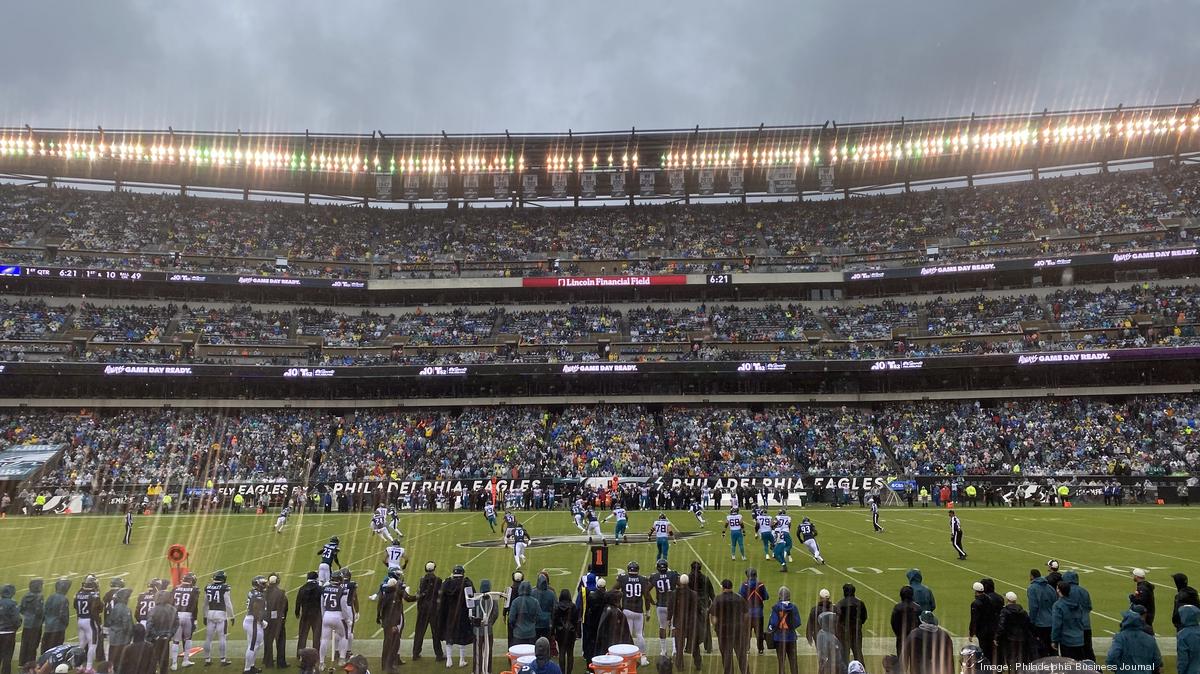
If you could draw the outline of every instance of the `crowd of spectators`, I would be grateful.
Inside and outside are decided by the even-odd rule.
[[[0,300],[0,353],[60,355],[62,360],[83,356],[85,352],[57,347],[40,350],[39,344],[61,342],[68,328],[93,332],[92,343],[158,344],[178,342],[193,334],[201,345],[251,348],[316,345],[316,350],[296,350],[297,357],[323,358],[319,350],[404,347],[385,354],[335,352],[327,355],[343,364],[390,362],[512,362],[577,361],[597,357],[564,350],[563,345],[593,346],[598,335],[625,346],[602,357],[622,360],[717,359],[761,345],[778,343],[779,358],[856,359],[895,355],[919,356],[1155,346],[1178,346],[1194,343],[1200,316],[1200,287],[1143,283],[1118,288],[1057,290],[1044,296],[973,296],[915,301],[887,300],[863,304],[747,304],[641,307],[623,311],[617,307],[582,305],[565,308],[418,309],[394,314],[312,307],[293,310],[246,306],[177,308],[169,304],[50,306],[43,300]],[[116,363],[146,353],[157,358],[155,349],[127,350]],[[107,348],[88,360],[107,360]],[[690,349],[691,338],[703,342],[701,349]]]
[[[46,481],[76,486],[145,483],[193,483],[209,479],[237,481],[313,481],[453,478],[537,475],[576,477],[617,474],[631,476],[767,476],[861,474],[960,475],[983,474],[1163,474],[1195,471],[1200,450],[1200,397],[1145,396],[1111,400],[1101,398],[899,402],[860,407],[812,405],[755,409],[735,406],[669,407],[657,411],[642,405],[573,405],[559,411],[531,406],[470,407],[462,410],[268,410],[156,409],[76,411],[20,409],[0,411],[0,444],[61,443],[67,446],[61,461],[52,466]]]
[[[1154,236],[1129,242],[1135,246],[1169,244],[1157,217],[1197,214],[1200,171],[1187,167],[1156,171],[1117,172],[901,194],[803,202],[522,209],[400,209],[212,199],[155,194],[0,186],[0,245],[26,247],[3,257],[33,257],[50,241],[65,253],[59,264],[172,268],[217,272],[365,278],[373,264],[421,265],[463,260],[467,267],[406,268],[400,275],[508,275],[512,270],[475,264],[563,259],[557,273],[570,273],[572,260],[607,260],[603,273],[647,273],[728,270],[751,255],[786,258],[756,268],[764,271],[801,269],[819,259],[904,253],[908,260],[920,259],[928,245],[940,245],[946,260],[1062,252],[1112,245],[1099,235]],[[277,270],[275,258],[304,263]]]
[[[196,334],[201,344],[240,344],[257,345],[286,344],[290,339],[291,312],[274,310],[259,310],[247,305],[222,308],[189,307],[184,305],[179,320],[179,332]]]

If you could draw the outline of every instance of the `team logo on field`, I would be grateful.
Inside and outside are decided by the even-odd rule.
[[[527,547],[542,547],[561,544],[589,544],[589,537],[581,534],[574,535],[542,536],[531,537]],[[592,537],[590,542],[594,544],[646,544],[655,542],[654,538],[649,538],[642,534],[624,537],[620,542],[610,536],[600,538]],[[498,539],[490,539],[460,543],[458,547],[479,548],[491,548],[504,546],[505,542]],[[704,535],[709,532],[698,531],[696,532],[677,532],[674,537],[674,541],[680,541]]]

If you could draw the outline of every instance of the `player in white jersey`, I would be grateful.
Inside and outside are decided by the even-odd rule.
[[[703,516],[703,509],[701,503],[698,501],[691,504],[690,509],[693,514],[700,523],[703,528],[706,524]]]
[[[291,513],[291,508],[285,505],[280,511],[275,523],[274,528],[277,534],[281,533]]]
[[[496,514],[496,507],[491,503],[489,502],[484,504],[483,512],[493,534],[496,532],[496,523],[497,519]]]
[[[790,534],[787,538],[786,553],[787,559],[790,563],[792,560],[792,539],[790,535],[792,524],[792,518],[787,512],[786,508],[781,508],[779,512],[775,518],[776,528],[785,530]]]
[[[587,524],[587,534],[590,543],[593,538],[603,539],[599,520],[594,510],[590,507],[586,509],[585,516]]]
[[[742,561],[746,560],[745,551],[743,525],[743,517],[735,506],[730,511],[726,518],[724,529],[722,535],[728,532],[730,537],[731,553],[731,561],[736,553],[740,551]]]
[[[605,522],[614,518],[616,519],[615,532],[614,538],[618,542],[624,539],[626,530],[628,525],[628,517],[627,512],[623,507],[617,506],[612,511],[609,516],[605,518]]]
[[[518,569],[526,561],[525,550],[530,539],[524,527],[519,523],[515,523],[508,531],[509,535],[513,543],[514,557]]]
[[[584,508],[582,499],[577,499],[572,507],[572,514],[575,526],[579,529],[581,533],[585,532],[584,521]]]
[[[759,511],[755,515],[755,520],[757,531],[763,545],[765,559],[770,559],[771,557],[774,544],[774,538],[772,524],[772,517],[764,512]]]
[[[375,510],[371,520],[371,530],[373,534],[377,535],[387,543],[391,543],[392,537],[387,528],[386,520],[387,516],[387,511],[385,507],[380,507]]]
[[[393,540],[389,546],[385,549],[385,557],[384,561],[389,570],[396,568],[405,570],[408,563],[405,548],[401,546],[399,540]]]

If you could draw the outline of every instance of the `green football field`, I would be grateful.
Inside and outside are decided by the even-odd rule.
[[[1098,654],[1107,649],[1107,639],[1116,629],[1132,588],[1129,569],[1142,566],[1157,586],[1157,629],[1164,658],[1175,659],[1170,611],[1175,590],[1170,575],[1182,571],[1200,583],[1200,510],[1174,507],[1102,508],[960,509],[969,559],[959,562],[949,542],[948,517],[943,509],[892,507],[881,511],[886,533],[873,534],[867,509],[816,507],[790,510],[795,519],[808,514],[817,526],[825,565],[816,564],[798,544],[788,574],[764,559],[761,544],[747,537],[747,561],[731,560],[727,540],[720,535],[724,511],[706,511],[707,527],[702,527],[690,513],[668,513],[678,533],[691,534],[671,545],[670,565],[683,571],[698,558],[715,583],[727,577],[739,585],[748,566],[755,566],[773,596],[780,585],[787,585],[805,615],[822,587],[840,599],[844,583],[853,583],[869,609],[868,672],[881,671],[879,660],[892,649],[890,613],[908,569],[918,567],[936,596],[941,625],[965,640],[974,581],[985,576],[995,579],[998,592],[1016,591],[1024,605],[1029,568],[1044,569],[1048,558],[1060,559],[1063,570],[1077,569],[1096,606],[1093,621]],[[287,590],[294,590],[317,564],[316,550],[333,534],[342,538],[342,559],[359,582],[363,616],[356,630],[356,651],[376,656],[382,643],[369,597],[381,579],[383,542],[368,530],[369,514],[295,514],[281,535],[273,532],[274,514],[141,516],[136,519],[132,545],[122,546],[122,516],[47,516],[0,520],[5,545],[0,555],[0,582],[17,585],[19,600],[30,578],[72,577],[72,594],[84,574],[95,573],[106,590],[111,577],[120,576],[139,592],[151,577],[169,577],[166,547],[179,542],[190,550],[189,567],[205,582],[216,569],[227,570],[239,614],[253,575],[280,572]],[[497,539],[480,512],[402,514],[401,527],[410,558],[409,582],[415,584],[425,561],[435,560],[443,577],[458,562],[476,583],[488,577],[497,590],[507,586],[514,567],[511,551],[493,544]],[[555,588],[574,589],[587,558],[588,546],[565,511],[537,511],[518,515],[535,541],[527,554],[526,575],[547,568]],[[655,546],[643,540],[656,513],[636,512],[630,514],[631,543],[610,546],[610,578],[630,560],[639,561],[645,575],[653,571]],[[231,656],[239,667],[243,649],[239,615],[232,631]],[[427,644],[426,659],[405,665],[409,671],[436,671],[446,667],[433,661]],[[766,659],[751,655],[751,667],[774,672],[775,659],[769,650]],[[648,616],[646,633],[652,655],[657,655],[657,624]],[[716,657],[706,659],[705,671],[720,671]],[[406,639],[401,653],[407,660],[412,648]],[[293,643],[297,623],[287,624]],[[801,646],[802,655],[811,658],[811,649]],[[612,521],[603,530],[612,535]]]

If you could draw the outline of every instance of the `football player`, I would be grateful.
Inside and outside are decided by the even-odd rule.
[[[514,555],[516,566],[519,569],[526,560],[525,551],[527,545],[530,539],[525,529],[520,523],[514,522],[512,526],[508,531],[513,543]]]
[[[755,507],[754,512],[754,517],[757,529],[757,532],[760,537],[763,547],[765,559],[770,559],[774,545],[774,537],[772,525],[773,517]]]
[[[628,523],[627,511],[622,507],[616,506],[604,521],[606,522],[610,519],[616,518],[615,533],[615,539],[618,544],[624,539]]]
[[[654,599],[659,627],[660,656],[667,655],[668,643],[671,647],[670,656],[674,657],[674,645],[675,641],[672,637],[672,626],[669,617],[669,609],[673,604],[676,590],[679,580],[679,573],[670,569],[666,559],[658,559],[656,565],[656,570],[649,578],[649,588],[655,594]]]
[[[247,596],[246,616],[243,621],[243,626],[246,636],[247,645],[244,664],[244,674],[257,674],[262,671],[255,666],[257,651],[262,648],[264,637],[266,606],[265,592],[267,588],[267,579],[263,576],[257,576],[252,579],[252,587]]]
[[[596,514],[593,508],[588,507],[585,512],[585,516],[587,524],[587,532],[589,544],[594,537],[602,540],[603,536],[600,527],[600,523]]]
[[[148,590],[138,595],[134,618],[138,622],[144,627],[148,627],[148,618],[155,605],[156,596],[159,591],[159,581],[156,578],[149,583]]]
[[[200,592],[196,585],[196,576],[189,572],[182,578],[180,586],[175,588],[172,593],[172,600],[177,612],[178,625],[170,646],[170,656],[173,670],[178,668],[177,658],[182,655],[182,666],[186,668],[192,666],[190,658],[191,643],[195,625],[195,615],[200,606]]]
[[[342,659],[349,659],[352,655],[353,637],[353,631],[360,613],[359,601],[357,593],[357,582],[352,580],[351,569],[344,568],[340,571],[342,578],[342,589],[346,596],[346,600],[343,610],[343,618],[346,626],[345,631],[344,647],[341,649]]]
[[[667,559],[669,554],[669,540],[674,537],[674,531],[665,514],[661,512],[658,518],[653,524],[647,537],[653,537],[656,541],[658,559]]]
[[[792,557],[793,539],[791,535],[792,517],[787,513],[786,506],[781,508],[775,519],[776,529],[782,528],[788,532],[786,539],[786,554],[788,563],[792,561]],[[778,539],[778,534],[775,535]]]
[[[389,525],[394,534],[394,538],[401,538],[405,535],[399,530],[399,510],[394,506],[389,506],[387,510]]]
[[[582,499],[577,499],[572,506],[572,514],[575,526],[582,534],[586,531],[584,524],[584,507]]]
[[[622,597],[622,608],[632,636],[642,655],[640,663],[644,666],[649,664],[646,655],[646,643],[644,635],[644,614],[650,607],[650,599],[646,584],[646,579],[639,574],[640,566],[637,561],[632,561],[627,564],[627,572],[618,576],[618,589]]]
[[[86,653],[86,668],[91,669],[94,663],[101,626],[100,618],[101,606],[101,597],[98,590],[99,586],[96,576],[89,573],[84,579],[74,599],[78,630],[79,648]]]
[[[336,563],[339,569],[343,566],[337,556],[340,549],[339,537],[335,536],[330,538],[330,541],[319,550],[318,554],[321,559],[318,569],[318,582],[323,585],[328,584],[331,579],[332,565]]]
[[[385,507],[381,506],[374,511],[370,524],[372,533],[380,537],[386,543],[390,543],[392,538],[386,524],[387,510]]]
[[[233,663],[227,658],[227,647],[228,625],[234,618],[234,614],[231,596],[231,589],[227,582],[226,571],[220,570],[213,575],[212,582],[205,587],[204,594],[206,605],[205,623],[206,627],[205,648],[206,657],[205,666],[211,665],[212,659],[212,647],[214,636],[218,639],[220,654],[220,665],[227,666]]]
[[[775,560],[780,563],[782,572],[787,572],[787,563],[791,561],[788,551],[790,547],[792,539],[789,529],[777,523],[775,530],[773,532],[774,548],[773,552]]]
[[[511,530],[516,524],[516,516],[506,508],[504,514],[504,530],[501,538],[504,540],[504,547],[507,548]]]
[[[392,569],[403,570],[407,568],[408,561],[405,548],[401,546],[399,540],[394,539],[391,543],[385,550],[384,564],[389,570],[389,574]]]
[[[495,534],[497,517],[496,516],[496,510],[495,505],[489,502],[484,504],[483,513],[487,521],[492,532]]]
[[[735,559],[735,553],[740,552],[742,561],[746,560],[745,552],[743,526],[743,520],[738,508],[734,507],[728,512],[722,534],[724,538],[727,532],[729,534],[731,549],[731,560]]]
[[[323,670],[327,654],[337,660],[336,651],[343,646],[346,636],[346,625],[344,615],[347,609],[347,595],[341,586],[342,577],[340,571],[332,575],[331,582],[323,587],[321,593],[322,622],[321,637],[319,648],[319,661]]]
[[[281,533],[291,513],[291,508],[285,505],[280,511],[275,523],[274,528],[277,534]]]
[[[815,559],[822,564],[826,563],[820,552],[819,546],[816,540],[817,536],[817,530],[808,517],[804,517],[798,527],[797,532],[801,540],[803,545],[809,549]]]
[[[703,515],[703,509],[699,501],[695,501],[690,505],[690,510],[696,518],[703,528],[706,524]]]

